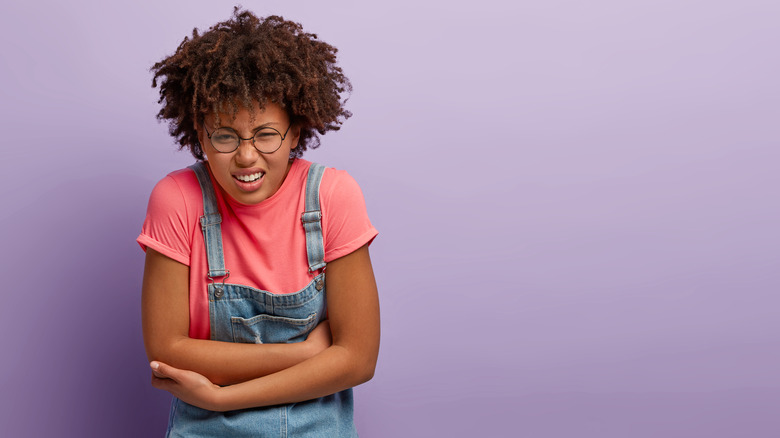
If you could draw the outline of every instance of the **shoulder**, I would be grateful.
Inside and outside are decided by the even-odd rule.
[[[157,182],[150,196],[146,214],[141,233],[137,239],[138,243],[144,248],[150,247],[168,257],[186,265],[190,264],[190,254],[193,236],[198,224],[199,210],[202,210],[202,198],[197,180],[192,170],[184,168],[170,173]]]
[[[334,168],[326,168],[323,175],[320,191],[321,197],[330,199],[333,198],[338,199],[358,196],[362,202],[363,197],[362,192],[358,183],[347,171]]]
[[[166,201],[175,201],[183,198],[186,201],[196,196],[201,198],[200,187],[194,172],[189,167],[171,172],[157,182],[152,192],[152,197],[156,197]]]
[[[329,262],[351,253],[361,247],[371,242],[378,233],[371,223],[367,211],[363,194],[357,182],[347,171],[331,168],[327,168],[323,175],[320,194],[323,218],[323,226],[325,246],[325,261]]]
[[[320,189],[320,197],[323,208],[323,214],[336,215],[340,216],[358,214],[365,215],[365,200],[361,189],[358,183],[347,171],[333,168],[327,168],[324,172]]]
[[[358,193],[362,195],[359,185],[355,180],[347,171],[325,166],[323,164],[324,170],[320,184],[320,197],[323,201],[334,196],[337,197],[345,195]],[[308,179],[310,169],[315,163],[298,157],[293,163],[288,176],[293,179],[299,181],[300,184],[305,185]]]
[[[171,172],[156,183],[150,195],[147,213],[153,216],[159,215],[168,216],[176,215],[183,218],[190,217],[197,214],[197,210],[202,208],[202,197],[201,190],[194,172],[191,169],[185,168]]]

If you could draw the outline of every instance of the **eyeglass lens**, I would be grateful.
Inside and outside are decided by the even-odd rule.
[[[253,138],[254,146],[260,151],[266,153],[271,153],[276,151],[282,145],[282,137],[280,133],[272,128],[262,128],[256,132]],[[229,128],[217,128],[211,135],[211,141],[216,150],[222,152],[231,152],[237,149],[240,143],[240,138],[236,132]]]

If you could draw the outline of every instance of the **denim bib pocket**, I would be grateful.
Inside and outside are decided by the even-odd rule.
[[[261,314],[248,318],[236,316],[231,317],[233,343],[291,343],[303,341],[319,320],[317,313],[312,313],[306,318],[301,319],[265,314]]]

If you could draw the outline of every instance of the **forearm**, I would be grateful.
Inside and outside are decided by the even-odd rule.
[[[312,345],[302,342],[286,344],[254,344],[223,342],[182,337],[167,343],[164,347],[148,352],[149,360],[158,360],[179,368],[194,371],[205,376],[216,385],[230,385],[254,379],[286,369],[314,356],[316,352]]]
[[[331,262],[326,287],[328,291],[329,327],[328,334],[332,333],[332,341],[328,338],[328,346],[312,357],[281,371],[233,385],[221,387],[200,374],[176,368],[165,363],[154,362],[150,364],[155,373],[151,383],[156,387],[167,391],[186,402],[209,410],[222,411],[303,401],[325,396],[360,384],[372,378],[377,360],[380,338],[379,304],[376,286],[366,246]]]
[[[150,361],[161,361],[177,368],[194,371],[205,376],[217,385],[227,385],[246,381],[282,370],[310,358],[330,345],[330,330],[327,321],[319,324],[304,342],[285,344],[251,344],[222,342],[189,338],[189,267],[173,260],[149,248],[147,252],[142,293],[142,316],[145,348]]]
[[[222,388],[218,392],[218,399],[216,404],[219,410],[231,410],[304,401],[332,394],[368,381],[373,377],[376,361],[376,354],[357,353],[343,346],[333,345],[315,356],[296,365],[269,375],[234,385]]]
[[[361,384],[373,377],[379,350],[380,327],[379,320],[379,299],[367,247],[363,247],[329,263],[326,284],[328,295],[328,320],[320,324],[315,330],[322,329],[328,336],[325,340],[328,346],[312,357],[294,365],[271,374],[223,387],[217,386],[219,379],[207,378],[212,369],[200,373],[186,370],[192,367],[185,364],[177,366],[154,361],[150,364],[153,370],[152,384],[157,388],[167,391],[188,403],[208,410],[222,411],[303,401],[325,396]],[[215,367],[233,368],[237,365],[220,356],[222,360],[210,363]],[[163,349],[167,353],[186,348],[186,344],[179,344],[174,348]],[[150,324],[144,328],[144,333],[155,333],[154,327]],[[168,309],[172,306],[162,303],[151,308]],[[150,321],[167,321],[161,316]],[[273,347],[264,344],[249,347]],[[194,355],[197,362],[199,353]],[[181,334],[183,324],[178,329]]]
[[[217,389],[214,393],[216,400],[215,406],[221,411],[302,401],[324,396],[358,385],[372,378],[378,356],[380,337],[379,304],[377,291],[367,247],[365,246],[330,263],[326,280],[330,326],[333,336],[333,344],[322,352],[298,364],[275,373],[238,384]]]

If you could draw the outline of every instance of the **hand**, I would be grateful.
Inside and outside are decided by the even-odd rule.
[[[324,320],[316,326],[308,336],[305,342],[310,345],[312,354],[312,356],[317,355],[332,345],[332,339],[329,322],[328,320]]]
[[[192,371],[179,369],[173,367],[158,361],[154,361],[149,364],[152,369],[152,386],[169,392],[186,403],[205,409],[215,411],[220,411],[219,398],[221,387],[214,384],[202,375]]]

